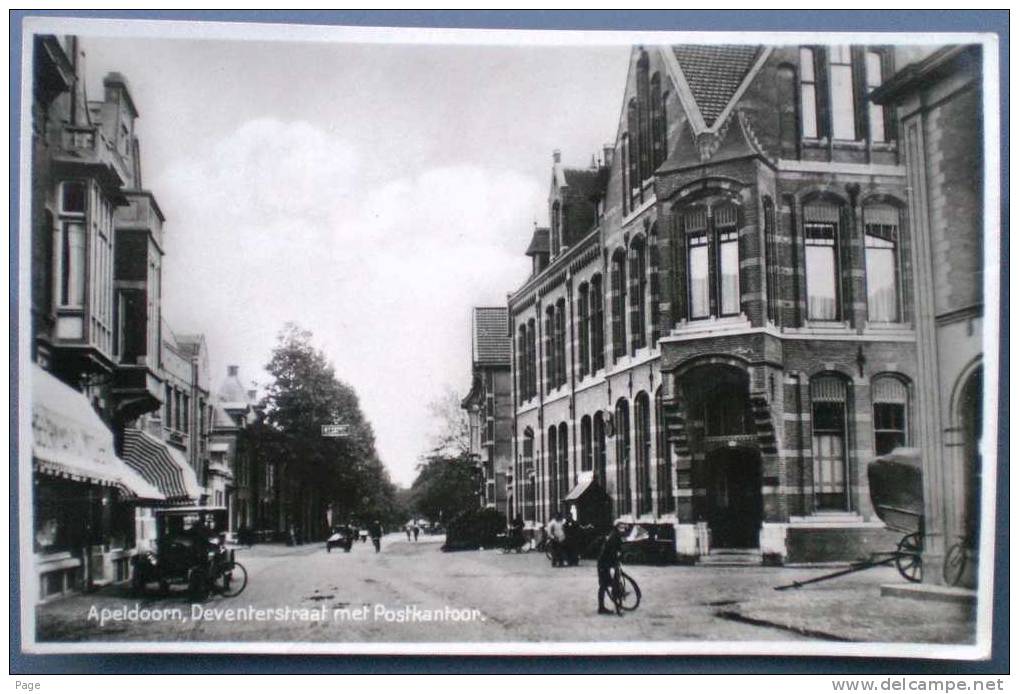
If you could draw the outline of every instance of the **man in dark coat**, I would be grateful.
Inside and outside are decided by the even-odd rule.
[[[612,571],[619,561],[619,556],[622,546],[622,537],[626,525],[618,522],[606,535],[597,559],[597,568],[599,585],[598,594],[598,614],[613,614],[613,612],[605,607],[604,600],[610,589],[612,581]],[[621,615],[621,611],[617,608],[615,613]]]
[[[378,520],[373,520],[369,528],[369,533],[376,552],[380,552],[380,544],[382,533],[382,526]]]

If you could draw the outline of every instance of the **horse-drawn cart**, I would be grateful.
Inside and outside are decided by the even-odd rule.
[[[923,573],[923,562],[922,558],[924,527],[922,477],[922,469],[919,449],[898,448],[893,451],[875,459],[867,465],[871,500],[876,513],[889,529],[903,534],[894,551],[873,553],[869,559],[851,564],[848,568],[804,581],[796,581],[790,584],[776,587],[778,591],[823,581],[879,566],[894,564],[901,576],[911,582],[921,582]]]

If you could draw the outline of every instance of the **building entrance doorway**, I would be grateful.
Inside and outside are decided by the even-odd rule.
[[[711,548],[757,548],[759,544],[759,532],[763,516],[763,506],[761,490],[761,462],[759,452],[749,448],[722,448],[708,454],[706,463],[708,488],[707,493],[707,520],[711,532]]]

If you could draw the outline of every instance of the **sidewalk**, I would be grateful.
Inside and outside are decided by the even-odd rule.
[[[893,568],[881,567],[854,575],[782,591],[773,590],[756,592],[745,601],[719,606],[718,616],[726,619],[787,630],[798,634],[839,641],[971,644],[975,642],[975,605],[931,601],[882,594],[881,585],[906,583]],[[775,584],[789,583],[798,577],[790,573],[789,580]]]

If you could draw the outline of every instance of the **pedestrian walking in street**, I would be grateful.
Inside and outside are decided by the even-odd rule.
[[[374,520],[370,525],[369,532],[376,553],[380,552],[381,539],[382,533],[382,526],[378,520]]]
[[[569,513],[564,520],[563,528],[565,540],[563,546],[563,559],[568,566],[577,566],[579,563],[579,546],[580,540],[579,535],[580,529],[578,524]]]
[[[415,521],[412,525],[412,529],[414,541],[417,543],[420,530],[419,524]]]
[[[556,512],[548,524],[548,532],[551,545],[551,559],[553,567],[561,567],[564,563],[564,556],[566,537],[564,522],[561,513]]]
[[[405,526],[405,529],[407,537],[408,542],[410,542],[412,537],[412,522],[408,522]]]
[[[605,537],[597,559],[598,589],[598,614],[613,614],[613,612],[605,607],[604,600],[610,589],[612,581],[612,570],[618,566],[623,534],[626,526],[622,523],[617,523]],[[615,613],[621,616],[621,611],[617,609]]]

